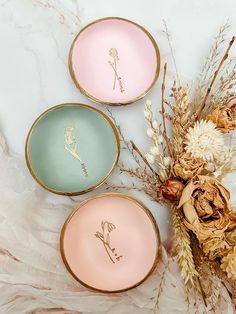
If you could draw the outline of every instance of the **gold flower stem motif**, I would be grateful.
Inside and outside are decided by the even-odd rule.
[[[118,75],[117,72],[117,66],[115,58],[114,60],[114,64],[113,62],[115,75],[114,77],[113,90],[115,89],[116,83],[116,79]]]
[[[114,91],[116,88],[116,83],[118,82],[121,94],[122,93],[125,91],[122,81],[122,79],[119,75],[117,69],[117,63],[119,60],[118,52],[116,48],[110,48],[109,53],[110,57],[114,60],[112,61],[108,61],[109,64],[112,68],[114,72],[113,89]]]
[[[68,147],[65,145],[65,148],[68,152],[69,150],[69,152],[74,158],[78,160],[82,163],[82,161],[78,154],[77,152],[76,154],[76,149],[73,149],[73,150]]]
[[[112,263],[115,263],[110,254],[107,247],[109,247],[107,243],[103,242],[103,245]]]
[[[96,237],[101,241],[108,256],[112,263],[115,264],[115,260],[119,261],[122,256],[117,256],[117,253],[115,253],[115,248],[112,248],[110,245],[110,233],[116,228],[114,224],[111,223],[106,221],[104,223],[102,220],[101,225],[102,232],[97,231],[95,234],[95,238]],[[114,258],[113,256],[114,254]]]
[[[118,79],[117,69],[117,65],[116,61],[120,60],[119,59],[118,54],[118,52],[116,48],[110,48],[109,53],[110,56],[113,60],[113,62],[109,61],[109,63],[112,67],[114,71],[114,77],[113,86],[113,90],[115,90],[116,86],[116,79]]]
[[[116,79],[120,79],[119,78],[117,71],[116,61],[113,62],[115,63],[113,63],[109,61],[110,66],[111,66],[114,71],[114,79],[113,86],[113,90],[115,90],[116,84]]]
[[[80,162],[81,166],[83,172],[85,177],[88,177],[88,172],[86,166],[86,165],[82,160],[78,153],[78,145],[76,142],[76,141],[73,131],[74,133],[74,127],[70,126],[69,126],[67,127],[66,127],[64,135],[65,142],[64,147],[74,158]]]

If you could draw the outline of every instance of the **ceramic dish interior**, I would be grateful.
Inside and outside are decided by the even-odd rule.
[[[153,86],[158,78],[160,66],[160,56],[158,47],[155,41],[148,31],[141,26],[129,20],[116,17],[110,17],[95,21],[83,28],[74,40],[70,50],[69,59],[69,67],[71,75],[76,85],[84,95],[99,103],[110,105],[129,104],[144,97]]]
[[[149,276],[156,266],[159,251],[160,241],[159,233],[157,225],[152,215],[146,207],[134,198],[126,195],[115,193],[108,193],[98,195],[83,202],[79,206],[67,219],[62,229],[61,236],[61,252],[64,263],[71,274],[81,283],[87,287],[102,292],[121,292],[132,288],[140,284]]]
[[[38,117],[31,128],[26,141],[26,159],[29,170],[35,179],[46,189],[57,194],[72,195],[82,194],[94,189],[104,182],[114,168],[117,163],[120,149],[119,138],[116,128],[111,121],[105,114],[98,110],[89,106],[81,104],[64,104],[51,108]]]

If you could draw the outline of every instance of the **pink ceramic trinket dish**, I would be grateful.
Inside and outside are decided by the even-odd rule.
[[[149,32],[139,25],[127,19],[115,17],[108,17],[92,22],[81,30],[74,40],[70,49],[69,62],[69,69],[74,82],[81,92],[88,97],[98,103],[110,105],[123,105],[132,103],[140,99],[146,95],[154,85],[159,75],[160,63],[160,55],[158,47],[154,39]]]
[[[141,203],[132,197],[117,193],[101,194],[86,200],[79,205],[67,219],[62,229],[61,236],[61,252],[64,263],[71,274],[81,283],[87,287],[97,291],[110,293],[124,291],[135,287],[141,283],[149,276],[156,266],[159,253],[160,239],[158,228],[156,223],[150,211]]]

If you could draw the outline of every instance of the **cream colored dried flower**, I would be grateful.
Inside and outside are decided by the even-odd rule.
[[[147,133],[148,137],[152,138],[154,136],[154,132],[152,128],[148,128],[147,131]]]
[[[154,156],[158,156],[160,153],[159,147],[158,146],[154,146],[150,148],[150,154]]]
[[[162,144],[164,139],[162,135],[158,135],[160,136],[157,136],[157,142],[158,144]]]
[[[144,115],[147,120],[150,120],[151,119],[151,115],[149,111],[145,109],[144,111]]]
[[[213,122],[209,121],[202,120],[199,122],[197,121],[193,127],[188,130],[186,137],[185,148],[187,152],[191,154],[195,158],[201,158],[207,162],[214,161],[219,155],[224,147],[224,141],[222,133],[218,130]]]
[[[151,155],[153,154],[147,153],[145,156],[145,157],[150,164],[154,164],[155,162],[155,156]]]
[[[229,252],[226,256],[222,258],[221,262],[221,267],[227,274],[228,278],[230,278],[234,280],[236,280],[236,246],[234,246],[234,248],[230,251]]]
[[[164,162],[165,154],[164,155],[162,144],[164,139],[162,133],[162,132],[159,127],[157,120],[155,120],[152,110],[152,104],[150,100],[147,100],[145,104],[144,113],[144,115],[148,123],[147,136],[151,139],[152,145],[149,151],[145,156],[147,160],[150,164],[155,164],[159,175],[163,180],[163,181],[167,179],[169,175],[170,169],[169,164]]]
[[[173,160],[171,157],[164,157],[163,162],[166,167],[170,166]]]
[[[145,106],[149,109],[151,109],[152,104],[151,100],[148,99],[146,102]]]
[[[153,120],[152,125],[155,130],[158,130],[159,128],[159,126],[157,120]]]

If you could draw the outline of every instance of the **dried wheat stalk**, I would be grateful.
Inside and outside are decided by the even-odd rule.
[[[227,21],[227,23],[220,27],[220,28],[211,47],[209,54],[201,70],[200,75],[197,79],[197,84],[195,92],[195,99],[194,103],[197,107],[201,102],[203,98],[202,94],[205,93],[205,89],[207,88],[209,81],[210,80],[211,80],[220,58],[220,53],[222,45],[225,43],[225,37],[228,30],[230,26]]]
[[[197,275],[198,277],[198,273],[196,269],[193,257],[190,240],[190,236],[180,217],[178,212],[175,206],[172,206],[172,219],[175,238],[174,241],[174,248],[180,268],[181,273],[183,280],[184,278],[185,283],[188,283],[193,284],[195,279]]]
[[[233,36],[225,52],[225,53],[222,58],[214,74],[210,84],[208,88],[202,103],[197,113],[196,112],[195,120],[198,121],[206,105],[206,102],[210,93],[212,89],[212,87],[218,75],[221,68],[228,57],[228,54],[235,40],[235,36]]]
[[[166,125],[165,112],[165,102],[164,98],[165,88],[165,83],[167,67],[167,63],[165,63],[164,66],[164,71],[162,85],[162,111],[161,111],[163,123],[163,135],[165,139],[167,146],[169,154],[171,157],[173,156],[172,151],[170,144],[170,141],[167,135]]]

